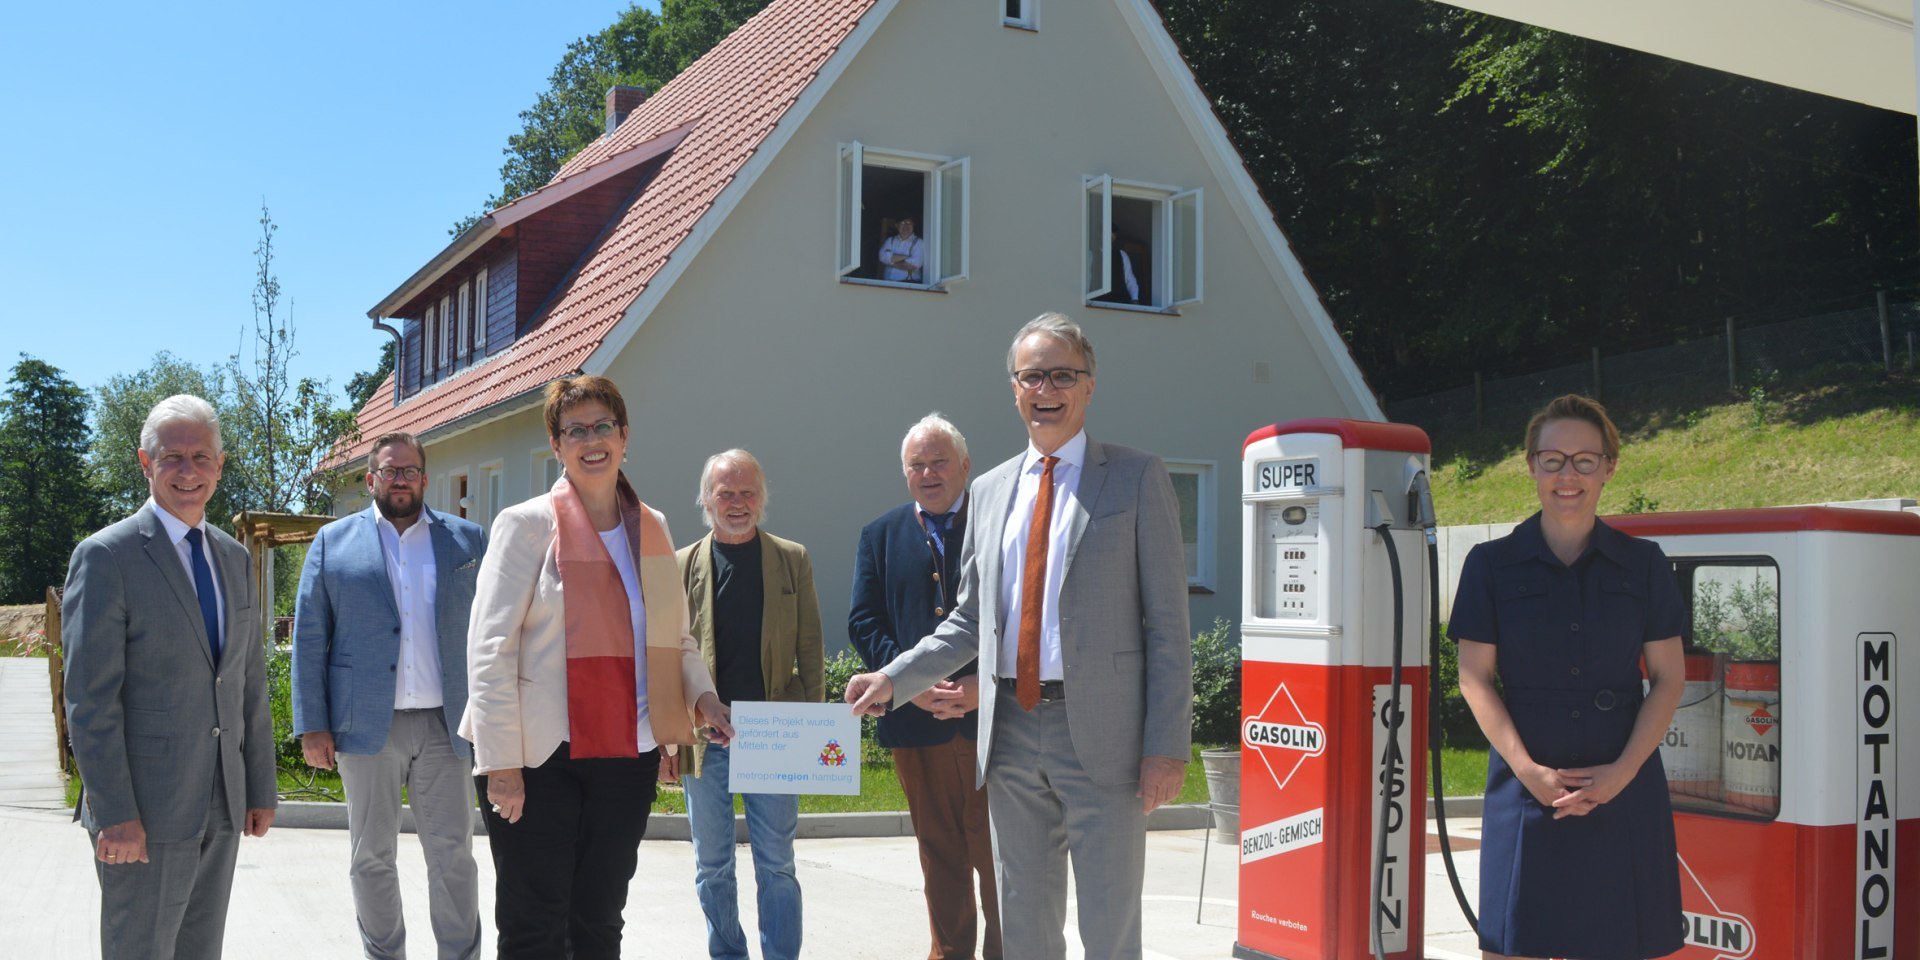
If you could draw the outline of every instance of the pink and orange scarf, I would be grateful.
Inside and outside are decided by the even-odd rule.
[[[570,481],[563,476],[550,491],[556,519],[556,559],[562,585],[566,637],[570,757],[634,757],[638,754],[636,655],[628,597],[622,578]],[[695,743],[691,716],[682,683],[682,636],[686,633],[684,593],[671,542],[657,515],[642,503],[623,474],[616,487],[625,531],[635,562],[646,615],[645,642],[650,725],[655,741],[663,745]]]

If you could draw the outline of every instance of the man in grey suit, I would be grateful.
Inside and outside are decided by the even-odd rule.
[[[246,548],[204,520],[224,463],[218,418],[201,398],[178,394],[155,404],[142,427],[138,454],[152,497],[139,511],[82,541],[72,556],[62,606],[67,708],[72,746],[84,786],[76,816],[91,835],[101,893],[101,951],[103,958],[219,958],[239,835],[265,836],[277,808],[275,761],[261,647],[261,621]]]
[[[1079,327],[1062,314],[1048,312],[1020,328],[1007,355],[1014,398],[1030,439],[1029,449],[982,475],[970,489],[973,517],[964,538],[958,606],[933,632],[879,671],[853,677],[845,694],[855,711],[875,713],[907,702],[977,656],[981,680],[976,777],[988,787],[1005,957],[1063,958],[1068,863],[1078,889],[1080,936],[1088,958],[1140,957],[1145,815],[1178,794],[1190,754],[1192,671],[1184,556],[1175,495],[1166,468],[1155,454],[1093,441],[1082,429],[1095,384],[1095,351]]]
[[[485,537],[477,523],[425,509],[425,454],[411,434],[393,432],[375,439],[365,480],[374,505],[322,528],[308,552],[299,587],[293,648],[293,723],[310,766],[339,769],[349,809],[350,879],[364,954],[372,960],[399,960],[405,956],[406,936],[396,865],[402,790],[405,786],[428,868],[431,920],[442,960],[477,960],[481,941],[477,871],[471,849],[473,797],[471,746],[455,734],[467,701],[466,634]]]

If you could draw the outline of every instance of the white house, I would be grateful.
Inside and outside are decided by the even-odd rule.
[[[402,339],[397,373],[359,415],[362,441],[344,454],[363,464],[368,440],[388,430],[412,430],[428,444],[431,504],[486,522],[504,506],[540,492],[557,476],[540,413],[540,386],[573,371],[608,375],[624,389],[636,440],[627,471],[643,498],[664,510],[682,544],[703,532],[694,503],[698,470],[707,454],[743,445],[765,464],[771,493],[767,529],[810,547],[831,639],[847,603],[856,536],[863,523],[906,498],[897,450],[904,430],[927,411],[944,411],[969,437],[976,475],[1024,447],[1003,359],[1013,329],[1042,311],[1060,309],[1084,324],[1099,352],[1090,434],[1164,455],[1182,496],[1195,627],[1238,614],[1239,515],[1236,464],[1251,428],[1303,416],[1380,417],[1379,407],[1221,126],[1147,0],[777,0],[658,92],[610,91],[608,131],[541,190],[493,210],[369,312]],[[879,247],[908,218],[916,220],[922,270],[902,282],[883,279]],[[365,503],[358,486],[339,500],[343,513]]]

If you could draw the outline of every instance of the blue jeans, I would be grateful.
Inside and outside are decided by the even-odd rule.
[[[696,861],[696,892],[709,929],[709,953],[716,960],[748,960],[747,942],[739,921],[735,861],[735,825],[732,794],[728,789],[729,749],[711,745],[706,748],[701,777],[682,776]],[[801,892],[795,871],[794,844],[798,823],[798,797],[794,795],[743,794],[756,882],[761,951],[764,960],[797,960],[801,944]]]

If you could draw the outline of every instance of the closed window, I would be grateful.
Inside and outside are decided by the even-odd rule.
[[[478,273],[474,282],[474,307],[475,329],[474,340],[476,357],[485,358],[487,351],[488,301],[488,271],[483,267]]]
[[[968,208],[969,160],[877,149],[855,142],[839,146],[837,272],[844,280],[935,289],[968,276]]]
[[[1002,21],[1005,26],[1034,30],[1038,28],[1037,11],[1038,0],[995,0],[1003,5]]]
[[[471,355],[472,329],[471,291],[469,284],[464,283],[459,286],[455,297],[458,320],[456,347],[457,361],[464,365]]]
[[[1215,464],[1211,461],[1183,460],[1167,460],[1166,464],[1177,499],[1187,578],[1190,588],[1214,590],[1214,570],[1217,548],[1214,530],[1215,499],[1216,493],[1214,484]]]
[[[451,294],[442,297],[439,307],[440,323],[438,342],[438,364],[443,369],[450,369],[452,364],[453,328],[454,317]]]
[[[1085,177],[1083,184],[1084,290],[1089,304],[1162,310],[1200,301],[1203,293],[1203,220],[1202,191],[1119,180],[1105,175]]]

